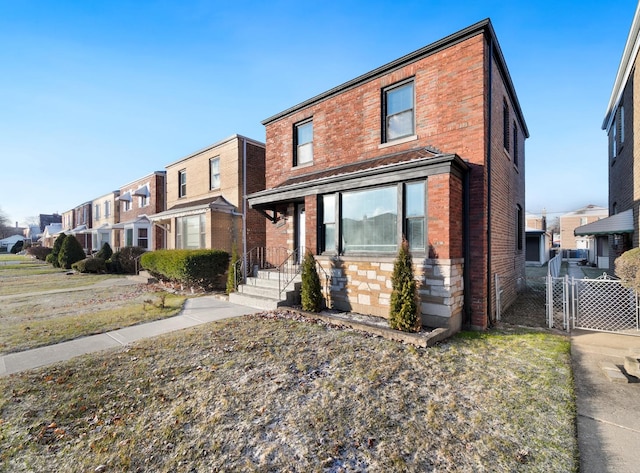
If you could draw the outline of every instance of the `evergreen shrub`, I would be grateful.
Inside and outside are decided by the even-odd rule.
[[[105,261],[110,259],[113,255],[113,251],[111,247],[108,242],[105,242],[102,246],[100,250],[96,253],[95,257],[101,258]]]
[[[51,263],[54,267],[59,268],[60,266],[58,259],[61,247],[67,235],[61,232],[54,242],[51,255],[51,262],[48,257],[46,261]]]
[[[303,259],[301,271],[302,273],[301,301],[303,310],[307,311],[318,312],[321,310],[323,303],[323,299],[322,290],[319,277],[317,272],[315,259],[311,251],[307,251]]]
[[[58,259],[59,267],[66,269],[71,269],[72,265],[73,264],[87,257],[80,243],[73,235],[69,237],[64,239],[58,255]]]
[[[414,332],[419,330],[420,326],[420,320],[418,314],[417,287],[413,272],[411,255],[410,255],[408,243],[404,238],[394,264],[394,268],[392,278],[392,292],[390,301],[389,324],[391,328],[407,332]]]

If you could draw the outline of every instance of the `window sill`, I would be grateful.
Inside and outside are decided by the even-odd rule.
[[[382,143],[378,145],[378,149],[382,149],[390,147],[396,145],[403,144],[409,142],[418,140],[418,135],[412,135],[384,143]]]
[[[310,162],[292,166],[292,170],[300,169],[313,166],[313,161]]]

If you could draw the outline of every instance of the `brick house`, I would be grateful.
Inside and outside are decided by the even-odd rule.
[[[164,249],[166,236],[163,227],[154,227],[149,217],[166,209],[166,171],[156,171],[148,175],[127,184],[120,188],[118,192],[117,203],[119,210],[119,218],[114,227],[114,250],[122,247],[133,246],[138,246],[148,250]]]
[[[109,193],[92,200],[92,223],[91,227],[92,243],[91,247],[93,251],[97,251],[101,249],[104,243],[108,243],[110,247],[114,248],[114,242],[113,227],[119,220],[119,203],[117,199],[120,193],[119,191],[113,191]]]
[[[608,168],[609,190],[608,194],[609,217],[598,222],[576,229],[576,236],[591,236],[597,239],[597,255],[598,267],[606,269],[615,269],[615,259],[625,252],[640,245],[640,160],[636,160],[635,130],[636,126],[635,111],[637,92],[636,84],[640,82],[640,72],[636,68],[640,47],[640,3],[636,8],[629,33],[624,48],[602,125],[608,136]]]
[[[484,20],[266,119],[266,190],[248,195],[249,205],[267,217],[267,248],[286,247],[291,253],[310,250],[331,280],[330,303],[337,309],[388,317],[393,265],[403,234],[409,242],[419,289],[423,325],[458,330],[463,326],[485,329],[495,319],[495,275],[500,276],[503,309],[515,299],[518,281],[524,277],[524,203],[525,199],[524,144],[528,132],[512,81],[490,20]]]
[[[166,247],[195,249],[202,248],[220,249],[231,252],[234,243],[239,251],[246,251],[246,247],[264,246],[265,223],[261,215],[255,210],[249,210],[244,218],[244,196],[248,192],[255,192],[264,188],[265,164],[265,147],[262,143],[240,135],[233,135],[166,166],[167,191],[167,206],[165,211],[149,216],[155,225],[166,229]]]
[[[72,209],[62,214],[62,232],[68,236],[73,235],[79,241],[85,252],[89,253],[92,248],[92,201],[88,201],[75,207]]]

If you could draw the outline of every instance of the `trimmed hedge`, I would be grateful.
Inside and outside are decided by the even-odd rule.
[[[86,258],[71,265],[73,269],[81,273],[101,273],[106,271],[106,267],[105,260],[99,257],[94,257],[90,258]]]
[[[136,274],[136,259],[147,251],[143,248],[135,246],[125,247],[113,254],[106,262],[108,272],[118,274]]]
[[[229,255],[226,251],[218,250],[177,250],[158,250],[145,253],[141,259],[141,266],[155,276],[189,285],[196,285],[208,289],[219,288],[221,276],[225,274],[229,264]],[[221,285],[224,287],[224,280]]]

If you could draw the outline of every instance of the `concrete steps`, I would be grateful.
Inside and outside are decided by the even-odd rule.
[[[300,304],[300,298],[301,278],[299,274],[293,279],[283,291],[279,295],[279,288],[278,273],[274,271],[262,270],[256,273],[255,277],[248,277],[245,284],[240,285],[237,291],[229,294],[229,302],[239,304],[264,310],[273,310],[282,306],[294,306]]]

